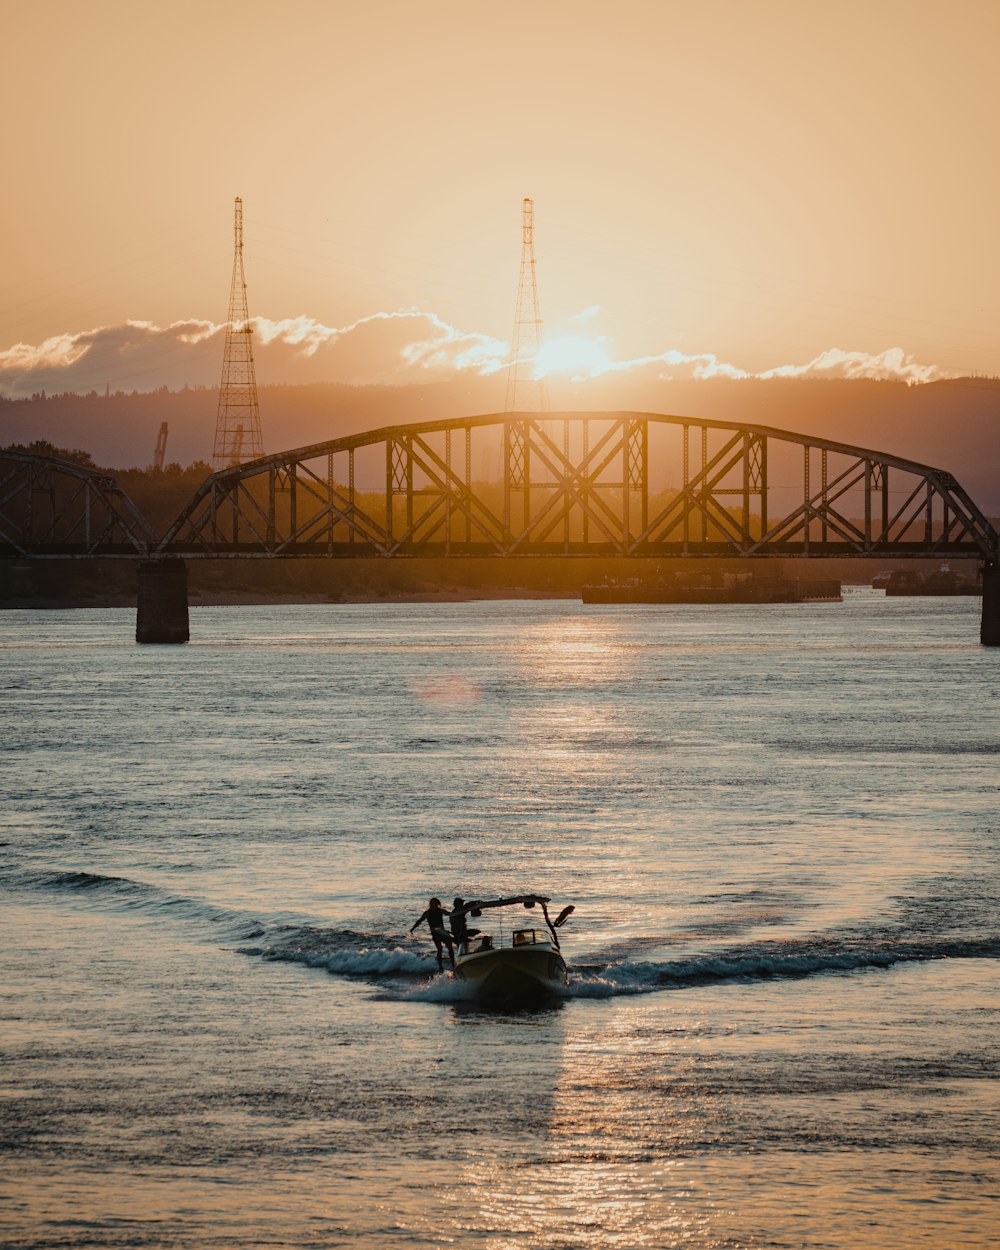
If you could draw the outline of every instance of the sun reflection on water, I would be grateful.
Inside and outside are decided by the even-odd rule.
[[[635,652],[627,646],[623,636],[621,619],[608,616],[576,616],[543,621],[528,633],[519,653],[526,676],[537,682],[566,682],[588,686],[606,684],[619,681],[626,677],[635,664]]]
[[[648,1087],[629,1077],[631,1059],[645,1045],[636,1032],[636,1012],[624,1006],[610,1019],[564,1040],[557,1065],[547,1081],[536,1067],[530,1093],[531,1114],[517,1143],[506,1142],[461,1167],[455,1180],[465,1206],[478,1214],[465,1231],[490,1250],[579,1246],[602,1250],[711,1244],[712,1206],[693,1197],[688,1177],[689,1161],[671,1153],[672,1133],[679,1146],[691,1139],[690,1108],[661,1102],[651,1118]],[[670,1060],[665,1063],[664,1081],[669,1085]],[[682,1066],[689,1061],[678,1055],[676,1062]]]

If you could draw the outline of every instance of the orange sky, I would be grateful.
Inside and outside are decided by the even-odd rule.
[[[912,360],[943,371],[1000,373],[1000,261],[997,245],[1000,4],[957,2],[634,2],[363,3],[57,3],[5,4],[3,249],[0,350],[123,323],[226,319],[233,195],[245,198],[250,313],[276,321],[301,316],[337,329],[374,314],[415,308],[495,345],[510,338],[518,267],[520,198],[535,198],[541,303],[548,338],[569,333],[599,343],[607,360],[704,352],[749,372],[803,364],[832,348],[876,354],[897,346]],[[129,384],[143,388],[176,379],[153,360]]]

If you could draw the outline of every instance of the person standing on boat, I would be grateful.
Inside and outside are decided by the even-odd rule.
[[[447,947],[452,968],[454,968],[454,951],[451,938],[445,928],[445,916],[449,914],[437,897],[431,897],[428,907],[410,929],[411,935],[419,925],[426,921],[434,941],[439,971],[443,971],[443,947]]]
[[[453,902],[453,909],[450,915],[450,924],[453,942],[459,946],[464,945],[470,938],[479,934],[480,930],[467,928],[466,911],[472,909],[472,903],[467,909],[462,898],[456,897]]]

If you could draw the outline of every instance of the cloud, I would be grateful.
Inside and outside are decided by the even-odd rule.
[[[53,337],[36,346],[19,343],[0,354],[0,391],[11,396],[22,396],[38,391],[86,391],[110,385],[115,389],[151,390],[165,384],[171,386],[208,380],[210,367],[217,376],[221,369],[220,327],[208,321],[188,320],[162,328],[141,320]]]
[[[332,382],[359,385],[400,385],[445,380],[462,372],[487,377],[507,369],[509,344],[488,335],[455,327],[433,312],[407,309],[376,312],[338,328],[305,316],[276,320],[254,317],[254,349],[258,380],[270,383]],[[137,320],[49,338],[38,345],[19,343],[0,353],[0,393],[19,398],[43,390],[49,393],[101,390],[152,390],[163,386],[216,385],[221,372],[225,325],[191,318],[164,326]],[[580,379],[627,375],[654,380],[731,378],[823,377],[893,379],[916,384],[950,376],[935,366],[918,362],[897,346],[876,354],[832,348],[803,364],[782,364],[755,374],[709,353],[688,354],[675,349],[630,359],[614,360],[609,339],[581,334],[556,337],[545,344],[538,358],[539,375]],[[573,318],[584,322],[600,310],[595,304]]]
[[[658,354],[614,361],[606,354],[604,338],[588,341],[594,350],[587,352],[582,346],[584,340],[565,336],[551,345],[546,343],[539,355],[540,365],[538,372],[545,376],[560,373],[598,377],[611,373],[644,374],[660,380],[729,378],[734,379],[793,377],[815,377],[904,381],[910,384],[923,383],[954,376],[935,365],[921,364],[899,347],[889,348],[877,354],[831,348],[802,365],[781,365],[759,372],[752,372],[722,360],[713,353],[687,354],[673,348]],[[563,360],[549,349],[557,344],[563,349]],[[581,345],[575,353],[569,346],[574,343]]]
[[[603,311],[603,306],[599,304],[594,304],[569,317],[570,321],[585,322],[592,319]]]
[[[658,355],[646,356],[624,361],[609,362],[609,371],[626,372],[641,370],[653,372],[662,380],[673,380],[678,374],[699,379],[722,377],[737,379],[747,379],[757,375],[720,360],[714,353],[689,355],[672,349]]]
[[[305,316],[275,322],[264,318],[253,318],[256,340],[273,356],[279,350],[292,348],[291,355],[301,361],[330,360],[330,351],[350,336],[351,364],[342,359],[337,362],[339,374],[359,375],[335,379],[363,382],[387,380],[412,368],[450,372],[470,368],[482,373],[496,372],[506,361],[508,347],[506,343],[478,333],[460,331],[436,315],[416,310],[403,310],[392,312],[377,312],[340,328],[330,327]]]
[[[444,379],[463,369],[486,375],[506,367],[509,344],[480,333],[460,330],[433,313],[412,310],[374,313],[340,328],[303,316],[281,320],[254,317],[254,353],[258,379],[279,383],[331,381],[358,385]],[[19,343],[0,354],[0,392],[16,398],[38,392],[85,392],[93,389],[152,390],[161,386],[212,385],[219,381],[226,325],[199,320],[179,321],[164,327],[134,319],[123,324],[56,336],[36,345]]]
[[[803,366],[783,365],[758,375],[763,378],[778,377],[799,377],[809,375],[820,375],[879,380],[901,380],[911,383],[924,383],[952,375],[943,372],[937,366],[920,364],[898,346],[874,355],[868,353],[831,348]]]

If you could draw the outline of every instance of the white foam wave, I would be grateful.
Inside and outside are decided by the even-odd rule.
[[[618,996],[650,993],[662,987],[657,985],[635,981],[618,980],[613,977],[587,976],[570,978],[569,984],[557,991],[560,997],[573,998],[608,998]]]
[[[381,996],[398,1000],[437,1003],[474,1002],[479,998],[478,985],[455,977],[451,972],[437,974],[430,982],[415,987],[389,992]]]
[[[299,950],[292,948],[265,948],[259,952],[267,959],[301,963],[309,967],[323,969],[334,975],[359,977],[426,976],[434,966],[433,959],[398,946],[392,949],[366,948],[355,950],[343,949],[331,952]]]
[[[819,974],[884,969],[901,962],[922,962],[939,958],[971,956],[990,952],[980,950],[981,943],[951,943],[858,949],[778,951],[774,949],[753,950],[664,962],[623,962],[610,965],[600,973],[573,977],[566,992],[569,997],[609,997],[617,995],[647,993],[667,988],[729,980],[800,978]]]
[[[220,937],[241,943],[263,938],[265,943],[237,946],[238,952],[260,958],[294,962],[338,976],[389,982],[386,993],[431,1002],[467,1001],[476,997],[475,989],[447,974],[437,974],[434,956],[394,934],[361,933],[345,929],[320,928],[289,915],[260,918],[253,914],[225,909],[204,900],[173,895],[149,883],[77,870],[25,872],[0,873],[0,878],[23,887],[71,892],[98,905],[178,920],[217,941]],[[878,931],[842,939],[817,937],[797,942],[768,942],[661,962],[646,960],[584,963],[569,967],[570,984],[559,992],[561,997],[601,999],[722,981],[782,979],[888,968],[895,964],[955,958],[1000,957],[1000,934],[905,941]]]

